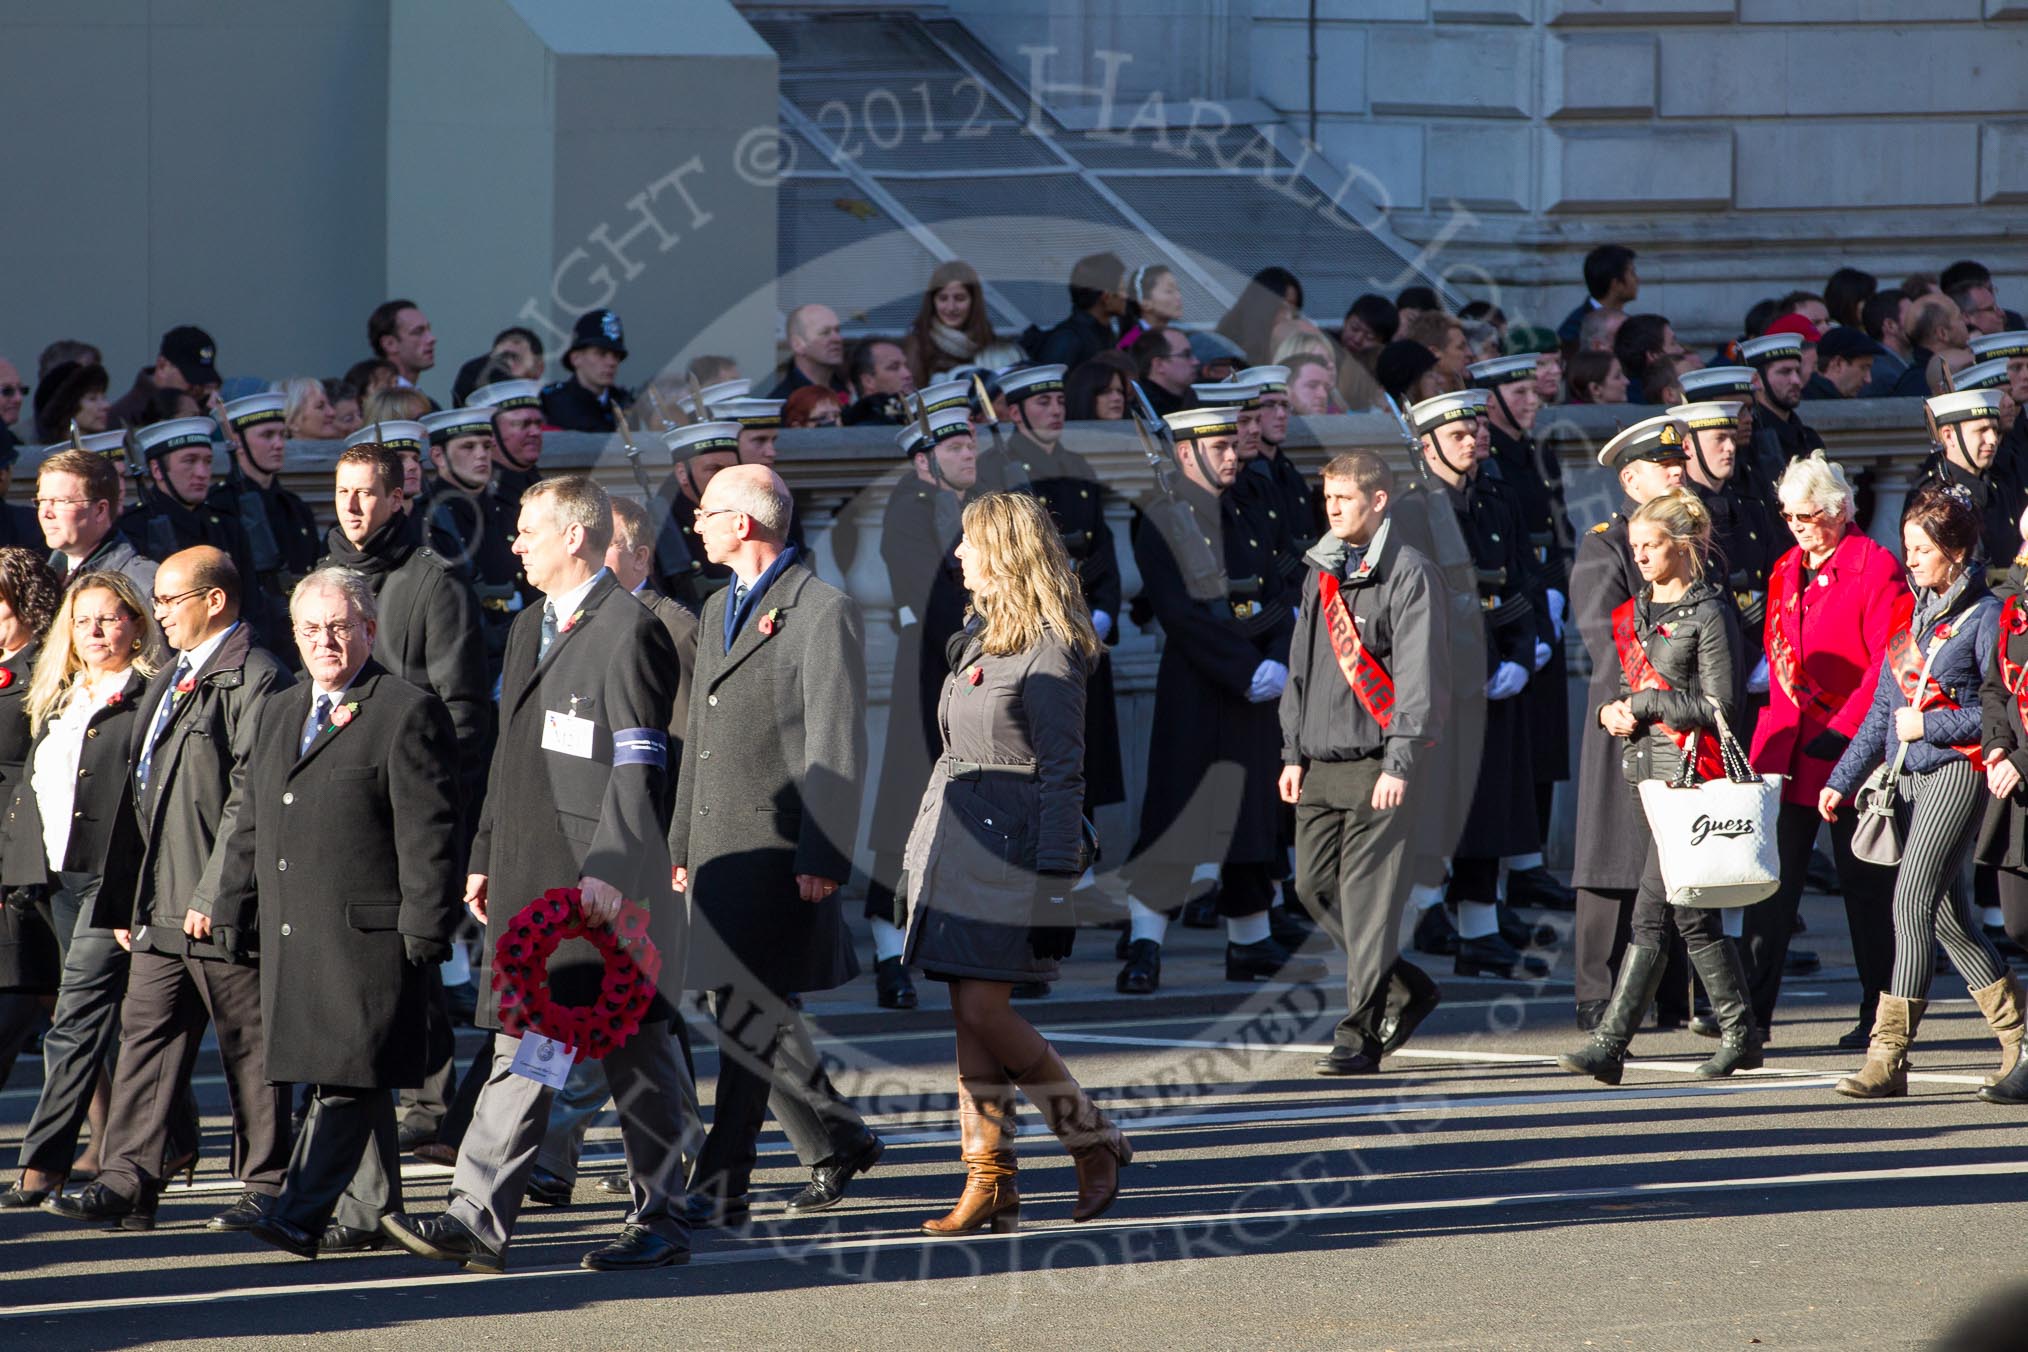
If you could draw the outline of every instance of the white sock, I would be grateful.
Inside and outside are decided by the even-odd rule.
[[[1268,938],[1271,932],[1269,915],[1264,911],[1250,916],[1226,918],[1225,923],[1228,942],[1243,945],[1257,943]]]
[[[904,950],[904,935],[902,930],[886,919],[876,918],[870,921],[876,957],[880,961],[901,956]]]
[[[1732,907],[1721,909],[1721,922],[1722,932],[1725,936],[1736,939],[1742,937],[1745,907]]]
[[[1496,934],[1499,930],[1496,903],[1484,902],[1460,901],[1458,905],[1458,928],[1461,937],[1467,939],[1479,938]]]
[[[1507,857],[1502,860],[1504,871],[1526,871],[1543,866],[1544,862],[1543,855],[1538,851],[1532,853]]]
[[[1221,878],[1221,866],[1214,863],[1203,863],[1193,867],[1191,878],[1192,883],[1207,881],[1218,882]]]
[[[1095,869],[1088,866],[1072,889],[1074,891],[1084,890],[1097,886]]]
[[[1444,892],[1443,884],[1424,884],[1413,885],[1410,892],[1410,908],[1417,913],[1442,903]]]
[[[1991,906],[1981,908],[1981,917],[1983,925],[1990,927],[2002,927],[2004,923],[2004,914],[2000,908]]]
[[[1130,925],[1130,941],[1151,940],[1159,945],[1164,941],[1168,922],[1168,916],[1148,907],[1138,899],[1130,896],[1128,902]]]

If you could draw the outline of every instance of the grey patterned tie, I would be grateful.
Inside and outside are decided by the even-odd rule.
[[[543,607],[537,658],[538,664],[543,660],[557,636],[558,631],[556,614],[553,602],[546,600]]]

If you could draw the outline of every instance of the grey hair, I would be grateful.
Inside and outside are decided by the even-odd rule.
[[[1841,466],[1828,460],[1820,450],[1808,456],[1792,460],[1779,481],[1778,496],[1784,508],[1813,507],[1821,511],[1831,512],[1848,524],[1853,518],[1855,495],[1852,484]]]
[[[737,475],[726,479],[720,493],[719,501],[725,509],[739,512],[749,517],[757,528],[757,532],[773,544],[787,539],[793,503],[784,482],[771,471],[764,482],[755,476]]]
[[[366,622],[377,620],[377,601],[369,581],[362,573],[349,568],[332,565],[318,568],[305,576],[295,586],[290,597],[290,614],[293,621],[301,603],[309,596],[320,593],[335,592],[342,594]]]
[[[555,525],[561,530],[575,524],[583,528],[586,542],[595,554],[602,554],[611,541],[613,532],[611,498],[605,490],[587,475],[565,475],[538,481],[523,493],[522,504],[541,502],[546,504]]]
[[[297,421],[313,392],[323,393],[322,381],[315,377],[300,376],[276,382],[270,387],[272,391],[285,394],[286,400],[284,412],[286,424],[292,435]]]

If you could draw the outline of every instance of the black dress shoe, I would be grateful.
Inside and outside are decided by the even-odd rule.
[[[1415,951],[1438,956],[1454,956],[1459,952],[1460,938],[1446,907],[1440,903],[1422,910],[1416,922],[1412,942]]]
[[[1539,865],[1525,870],[1510,870],[1507,879],[1506,897],[1509,905],[1526,906],[1558,911],[1575,911],[1575,891],[1560,881],[1545,866]]]
[[[44,1212],[75,1221],[102,1224],[114,1229],[137,1231],[153,1230],[155,1223],[155,1206],[152,1198],[145,1204],[128,1199],[103,1182],[94,1182],[76,1194],[53,1193],[42,1205]]]
[[[879,959],[875,967],[877,1002],[880,1008],[896,1010],[912,1010],[918,1006],[918,995],[899,956]]]
[[[1180,919],[1184,928],[1203,929],[1217,928],[1221,922],[1218,910],[1220,889],[1215,886],[1184,903]]]
[[[1417,1028],[1441,1003],[1441,991],[1432,981],[1427,990],[1412,996],[1399,1010],[1383,1014],[1376,1030],[1382,1056],[1392,1054],[1406,1044]]]
[[[28,1209],[42,1206],[48,1199],[61,1189],[26,1189],[17,1184],[0,1195],[0,1209]]]
[[[1228,981],[1250,982],[1258,980],[1321,981],[1327,973],[1326,963],[1316,958],[1296,955],[1270,937],[1250,944],[1227,943],[1225,953],[1225,974]]]
[[[602,1193],[623,1196],[631,1196],[631,1182],[627,1173],[623,1171],[604,1175],[596,1185],[596,1190]]]
[[[1053,989],[1050,982],[1039,980],[1031,980],[1012,984],[1009,998],[1031,1000],[1047,998]]]
[[[1361,1049],[1336,1046],[1326,1055],[1317,1058],[1313,1064],[1316,1074],[1323,1076],[1350,1076],[1377,1073],[1381,1068],[1381,1059]]]
[[[496,1275],[505,1271],[504,1256],[486,1245],[461,1222],[446,1214],[425,1218],[411,1218],[398,1214],[382,1217],[381,1226],[383,1233],[410,1252],[422,1257],[463,1265],[469,1271]]]
[[[205,1224],[206,1229],[217,1232],[247,1231],[257,1221],[265,1217],[272,1211],[275,1198],[247,1190],[226,1210],[211,1217]]]
[[[799,1214],[826,1210],[841,1202],[852,1179],[870,1170],[880,1159],[884,1151],[884,1141],[870,1131],[859,1147],[842,1158],[814,1166],[811,1171],[811,1180],[787,1205],[790,1212]]]
[[[319,1254],[319,1237],[300,1227],[274,1216],[263,1216],[246,1227],[246,1232],[252,1237],[286,1252],[305,1259],[316,1259]]]
[[[691,1192],[685,1196],[681,1206],[686,1219],[691,1226],[701,1228],[736,1228],[746,1225],[750,1217],[750,1197],[744,1193],[726,1198],[707,1192]]]
[[[1159,988],[1162,946],[1157,941],[1144,939],[1130,941],[1126,962],[1116,979],[1116,991],[1122,994],[1141,995],[1154,993]]]
[[[1545,923],[1528,922],[1520,917],[1507,905],[1501,904],[1495,909],[1500,936],[1517,949],[1552,946],[1558,938],[1555,928]]]
[[[359,1229],[333,1221],[326,1226],[318,1245],[319,1250],[324,1254],[339,1253],[364,1252],[382,1249],[386,1243],[386,1237],[379,1229]]]
[[[411,1152],[421,1146],[435,1143],[438,1139],[439,1129],[437,1125],[417,1123],[412,1125],[404,1124],[398,1128],[397,1139],[398,1150],[403,1153]]]
[[[641,1226],[627,1225],[615,1242],[586,1254],[581,1261],[582,1268],[601,1271],[650,1269],[688,1263],[690,1255],[688,1247],[680,1247]]]
[[[1719,1038],[1721,1030],[1718,1020],[1712,1013],[1706,1011],[1693,1014],[1688,1024],[1688,1031],[1700,1037]]]
[[[1870,1046],[1872,1019],[1862,1019],[1838,1039],[1837,1046],[1844,1050],[1862,1050]]]
[[[1578,1002],[1575,1007],[1575,1022],[1578,1029],[1589,1032],[1597,1028],[1604,1014],[1609,1001],[1602,999]]]
[[[1314,934],[1314,927],[1306,913],[1292,910],[1285,904],[1269,908],[1270,937],[1292,951],[1302,948]]]
[[[526,1199],[543,1205],[560,1208],[567,1207],[571,1204],[574,1189],[572,1184],[559,1176],[537,1167],[532,1169],[525,1190]]]
[[[1489,975],[1507,979],[1532,979],[1547,976],[1549,969],[1548,964],[1536,955],[1521,953],[1496,933],[1474,938],[1460,938],[1454,969],[1459,976]]]
[[[1813,950],[1790,948],[1787,952],[1784,963],[1784,976],[1789,977],[1807,977],[1820,971],[1822,965],[1819,955]]]

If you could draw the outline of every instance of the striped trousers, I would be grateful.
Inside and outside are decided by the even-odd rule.
[[[1890,992],[1901,999],[1925,1000],[1932,976],[1932,945],[1939,941],[1968,986],[1974,989],[1999,981],[2007,969],[1971,912],[1966,864],[1989,793],[1983,776],[1969,759],[1955,758],[1945,766],[1923,774],[1905,774],[1900,778],[1906,825],[1903,859],[1896,876],[1893,906],[1895,953]]]

